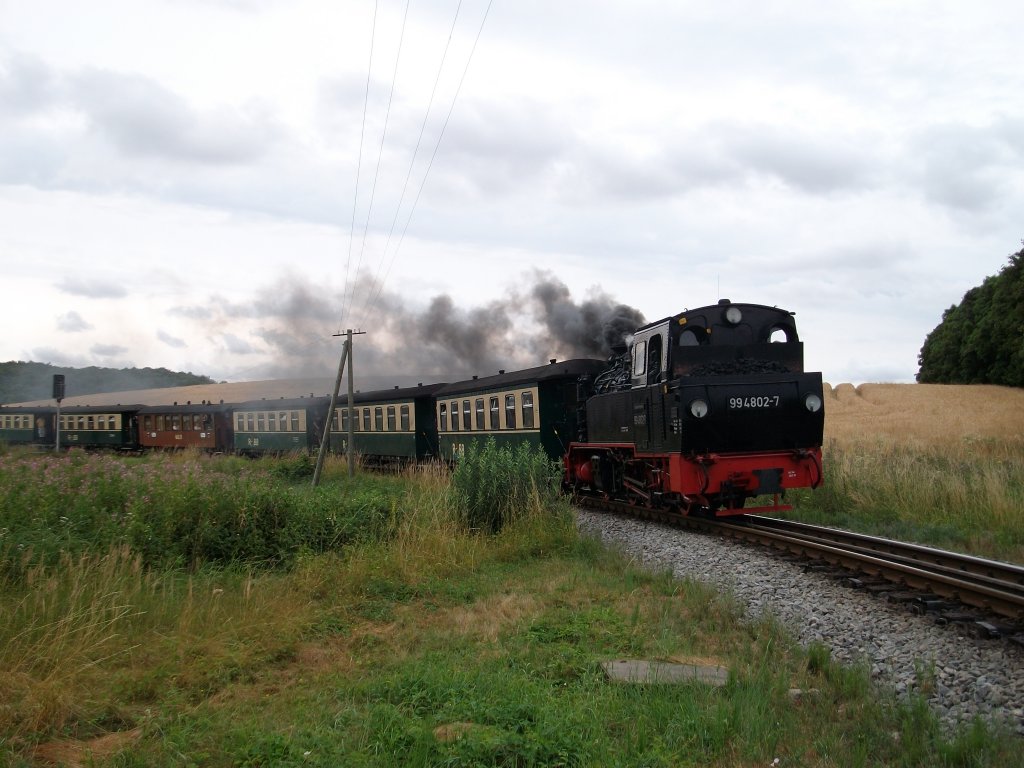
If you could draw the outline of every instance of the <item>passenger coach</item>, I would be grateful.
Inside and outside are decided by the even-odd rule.
[[[305,398],[251,401],[233,406],[234,448],[237,453],[248,455],[274,454],[294,452],[308,452],[318,448],[325,424],[330,401],[326,396]]]
[[[601,360],[575,359],[509,373],[502,371],[497,375],[450,384],[439,389],[436,394],[436,417],[441,456],[448,460],[463,455],[469,442],[493,436],[498,446],[516,447],[524,442],[541,447],[554,460],[560,459],[576,435],[578,410],[582,404],[578,401],[578,381],[581,376],[594,376],[605,368],[606,364]]]
[[[55,409],[50,407],[7,406],[0,408],[0,442],[10,445],[53,445],[55,440]]]
[[[412,387],[355,394],[352,412],[353,448],[368,464],[393,465],[439,457],[439,449],[434,404],[434,394],[446,385],[442,384]],[[331,426],[331,449],[337,453],[346,453],[350,414],[346,396],[339,401],[346,404],[335,408]]]
[[[230,406],[204,403],[196,404],[187,403],[182,405],[176,403],[172,405],[142,407],[139,412],[140,431],[139,440],[141,445],[146,448],[179,449],[192,448],[213,452],[225,452],[233,449],[231,411]]]
[[[60,417],[60,439],[62,447],[79,447],[89,449],[106,449],[124,451],[137,451],[140,447],[138,435],[138,412],[142,406],[134,404],[123,406],[75,406],[62,409]]]

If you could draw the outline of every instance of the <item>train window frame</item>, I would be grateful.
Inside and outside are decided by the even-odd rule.
[[[480,397],[475,399],[474,403],[476,422],[476,430],[481,431],[486,428],[486,423],[484,402],[484,398]]]
[[[789,343],[796,341],[795,332],[791,327],[783,324],[777,324],[768,328],[766,335],[767,343]],[[781,339],[776,338],[777,334],[782,334],[783,338]]]
[[[441,402],[439,404],[439,411],[438,415],[440,428],[439,431],[444,432],[448,431],[447,403]]]
[[[384,411],[382,406],[377,406],[373,408],[374,420],[374,431],[379,432],[384,432]]]
[[[362,414],[363,432],[372,432],[371,425],[371,409],[367,407],[362,409]]]
[[[517,429],[516,410],[517,397],[515,393],[505,393],[504,399],[505,428],[511,430]]]
[[[466,431],[471,431],[473,428],[473,411],[471,407],[471,401],[465,398],[462,402],[462,414],[463,424]]]
[[[522,429],[534,429],[535,422],[534,399],[534,393],[528,390],[520,393],[521,413]]]
[[[489,426],[491,430],[497,430],[501,428],[500,417],[500,398],[496,395],[489,398]]]
[[[399,423],[400,431],[404,432],[408,432],[412,431],[411,410],[409,404],[402,404],[399,408]]]
[[[633,347],[633,366],[632,375],[634,378],[644,376],[647,369],[646,365],[647,361],[647,341],[644,339],[636,342]]]
[[[450,401],[450,407],[451,429],[453,432],[460,431],[460,414],[459,405],[457,400]]]
[[[389,432],[393,432],[397,431],[397,416],[396,407],[392,405],[387,407],[386,411],[387,431]]]

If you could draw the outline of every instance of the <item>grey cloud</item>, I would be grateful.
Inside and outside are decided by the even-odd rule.
[[[258,351],[249,343],[230,333],[224,333],[219,336],[226,350],[231,354],[242,355],[254,354]]]
[[[724,137],[726,149],[745,168],[757,173],[773,176],[790,186],[811,194],[829,193],[863,188],[869,184],[868,162],[859,150],[855,150],[838,136],[829,141],[816,140],[796,132],[769,127],[752,125],[726,130]]]
[[[122,285],[116,282],[96,278],[66,277],[55,285],[57,289],[65,293],[91,298],[121,298],[127,296],[127,289]]]
[[[104,357],[116,357],[124,354],[128,352],[128,348],[114,344],[96,344],[89,348],[91,353],[97,356]]]
[[[168,310],[168,314],[174,316],[197,320],[204,320],[209,319],[214,315],[210,308],[202,306],[177,306]]]
[[[174,337],[162,330],[158,330],[157,335],[158,340],[171,347],[176,348],[183,348],[187,346],[186,342],[180,338]]]
[[[48,67],[38,58],[22,54],[15,54],[4,61],[0,61],[0,115],[21,116],[35,113],[51,105],[57,97],[58,79]]]
[[[59,331],[71,333],[79,332],[92,329],[94,326],[86,321],[75,311],[71,311],[62,315],[57,318],[57,326]]]
[[[927,199],[947,207],[977,214],[993,207],[1008,188],[1009,180],[1007,170],[1018,166],[1024,157],[1024,121],[1005,117],[981,127],[962,124],[948,124],[935,126],[912,139],[910,149],[917,166],[917,174]]]
[[[126,154],[212,164],[232,164],[250,161],[263,155],[276,132],[265,116],[229,109],[205,113],[195,112],[182,98],[153,81],[143,77],[98,70],[93,70],[74,78],[74,97],[77,107],[89,117],[95,130]]]

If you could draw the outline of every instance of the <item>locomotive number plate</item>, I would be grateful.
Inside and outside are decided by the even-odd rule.
[[[735,410],[766,409],[780,407],[782,400],[781,395],[760,395],[762,396],[730,397],[728,401],[729,408]]]

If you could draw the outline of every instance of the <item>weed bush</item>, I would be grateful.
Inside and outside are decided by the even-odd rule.
[[[542,448],[522,443],[517,448],[498,447],[493,436],[483,441],[470,442],[464,455],[459,460],[453,474],[452,485],[463,524],[472,530],[495,533],[532,507],[549,505],[557,499],[560,470],[558,463],[550,460]]]
[[[0,457],[0,577],[20,579],[27,562],[56,564],[62,554],[105,552],[114,546],[128,546],[147,567],[171,565],[194,567],[200,564],[241,562],[271,566],[288,565],[301,552],[321,552],[385,535],[403,492],[401,482],[384,478],[360,478],[357,482],[315,488],[290,484],[281,478],[301,471],[301,463],[291,460],[281,472],[263,471],[272,467],[238,464],[225,472],[215,459],[180,462],[164,455],[135,459],[101,455],[75,454],[68,456]]]

